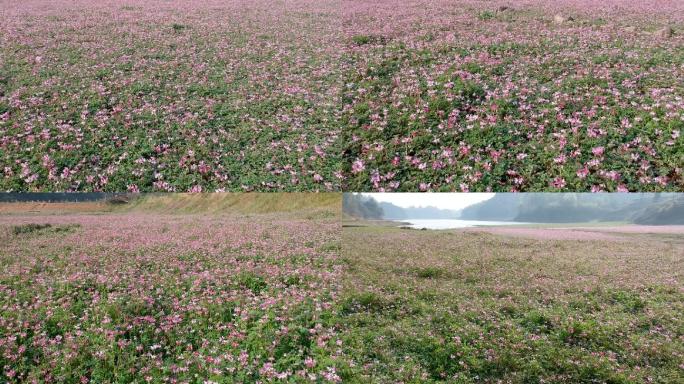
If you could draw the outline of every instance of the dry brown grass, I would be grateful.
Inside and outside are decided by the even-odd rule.
[[[57,203],[37,202],[14,202],[12,203],[4,203],[0,204],[0,214],[6,215],[21,214],[57,214],[78,213],[101,212],[109,211],[112,207],[104,202],[61,202]]]

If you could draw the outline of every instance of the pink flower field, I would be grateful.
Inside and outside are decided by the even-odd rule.
[[[342,171],[338,139],[341,129],[336,114],[343,81],[338,68],[341,57],[336,15],[340,5],[334,2],[308,1],[283,2],[258,0],[220,1],[73,1],[1,0],[0,9],[0,189],[19,191],[121,191],[308,190],[339,190]]]
[[[155,194],[96,201],[54,203],[22,201],[0,203],[0,383],[165,383],[178,384],[259,383],[510,383],[680,383],[684,366],[684,285],[684,227],[643,225],[518,228],[501,227],[442,230],[411,230],[390,222],[358,220],[342,212],[342,194],[282,193],[242,193],[238,194]]]
[[[17,215],[0,217],[0,363],[0,382],[58,383],[119,382],[189,383],[282,381],[338,382],[335,357],[340,343],[330,320],[332,303],[336,296],[340,242],[339,224],[333,219],[301,219],[293,215],[221,216],[195,215],[111,214]]]
[[[353,2],[353,15],[345,26],[345,33],[357,44],[349,50],[354,58],[345,90],[345,170],[345,191],[637,191],[682,190],[684,155],[681,134],[684,123],[684,1],[575,0],[571,1],[380,1]]]
[[[678,0],[637,1],[417,0],[210,0],[192,1],[0,0],[0,191],[213,191],[217,190],[482,191],[683,191],[684,63],[684,3]]]

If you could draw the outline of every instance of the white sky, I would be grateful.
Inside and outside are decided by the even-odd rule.
[[[363,193],[363,195],[372,197],[379,202],[389,202],[401,207],[418,207],[433,206],[442,209],[458,210],[470,205],[486,200],[493,197],[495,193]]]

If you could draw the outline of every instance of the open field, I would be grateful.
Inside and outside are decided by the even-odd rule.
[[[469,228],[464,231],[471,232],[483,232],[500,235],[527,237],[540,239],[575,240],[627,240],[634,237],[634,235],[675,235],[680,236],[684,241],[684,226],[658,226],[632,225],[628,224],[616,226],[607,225],[603,226],[599,225],[587,226],[580,225],[572,226],[555,224],[557,225],[546,227],[541,225],[514,227],[491,227]]]
[[[339,381],[334,360],[338,337],[331,321],[340,271],[338,256],[341,246],[338,219],[340,200],[323,202],[310,195],[311,209],[265,213],[258,207],[280,205],[275,194],[249,196],[256,203],[253,210],[222,209],[219,214],[211,214],[194,201],[195,213],[189,213],[188,205],[180,205],[181,212],[153,212],[151,199],[140,203],[146,210],[107,211],[94,215],[88,202],[83,213],[60,214],[0,215],[0,326],[0,382],[81,383],[139,383],[254,382],[258,380]],[[192,198],[178,196],[176,202]],[[297,205],[297,197],[289,196]]]
[[[0,191],[275,191],[466,190],[683,191],[684,63],[684,3],[678,0],[633,1],[623,0],[526,1],[522,0],[208,0],[192,1],[0,0]]]
[[[354,361],[353,371],[366,382],[548,383],[680,383],[684,377],[684,259],[684,235],[641,234],[619,240],[564,240],[527,238],[461,230],[425,231],[369,226],[343,228],[342,258],[345,265],[340,326],[345,351]]]

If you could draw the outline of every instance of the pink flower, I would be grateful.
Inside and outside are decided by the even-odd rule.
[[[619,180],[621,176],[619,172],[615,171],[607,171],[601,170],[600,173],[601,176],[605,178],[610,180],[615,181]]]
[[[353,174],[357,174],[365,170],[365,166],[363,161],[360,159],[358,159],[354,161],[352,165],[352,172]]]
[[[341,378],[336,374],[336,371],[334,367],[328,367],[326,371],[323,374],[326,380],[333,382],[341,382]]]
[[[377,186],[378,183],[380,182],[381,178],[379,174],[378,170],[375,170],[371,172],[371,179],[370,179],[373,184]]]
[[[592,153],[595,156],[599,156],[597,157],[603,156],[605,148],[603,146],[599,146],[591,149]]]
[[[308,368],[313,368],[316,364],[316,360],[309,356],[308,355],[304,362],[305,366]]]
[[[566,186],[566,182],[564,178],[560,177],[558,177],[551,181],[550,186],[552,186],[554,188],[561,189],[565,187]]]
[[[576,174],[577,174],[578,178],[583,179],[587,177],[589,173],[589,171],[587,167],[586,166],[578,170]]]
[[[210,170],[210,166],[203,161],[200,161],[199,165],[198,166],[198,170],[200,173],[201,174],[207,174]]]
[[[666,186],[667,185],[669,181],[669,177],[665,176],[657,176],[659,177],[655,177],[654,180],[655,182],[662,186]]]

